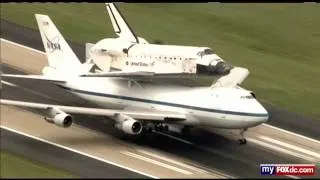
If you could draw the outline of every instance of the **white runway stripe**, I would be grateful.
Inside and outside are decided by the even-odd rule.
[[[145,161],[150,163],[155,164],[159,166],[161,166],[174,171],[182,173],[188,175],[192,175],[193,173],[176,167],[160,162],[143,156],[127,151],[122,151],[121,153],[126,155],[129,156]]]
[[[256,139],[248,138],[247,139],[248,141],[254,143],[268,148],[269,149],[270,149],[283,153],[297,157],[311,162],[315,162],[316,160],[315,158],[308,156],[303,155],[299,153],[298,153],[285,149],[272,144],[267,143]]]
[[[310,138],[296,133],[294,133],[290,131],[285,130],[274,126],[272,126],[268,124],[264,124],[266,123],[262,124],[264,126],[280,131],[288,134],[302,138],[309,141],[313,141],[312,142],[320,144],[320,141],[315,139]]]
[[[18,86],[14,84],[3,80],[1,80],[1,83],[9,86],[15,87]]]
[[[46,140],[29,134],[22,132],[19,131],[2,125],[0,127],[3,129],[19,134],[36,140],[52,145],[57,147],[71,151],[75,153],[76,153],[95,159],[101,161],[105,163],[111,164],[118,167],[129,170],[130,171],[134,172],[150,177],[150,178],[159,179],[159,177],[153,176],[143,172],[141,172],[131,168],[106,160],[99,157],[94,156],[90,154],[85,153],[72,148],[68,147],[52,142]]]
[[[309,155],[320,159],[320,154],[317,153],[309,150],[307,149],[302,148],[294,145],[292,145],[288,143],[283,142],[269,137],[264,136],[260,136],[258,137],[264,140],[272,143],[275,144],[295,150],[305,154],[308,154]]]
[[[156,131],[153,131],[154,133],[162,135],[170,138],[176,140],[190,145],[194,145],[195,144],[191,142],[183,139],[181,138],[176,137],[168,134]]]
[[[138,152],[151,156],[155,158],[163,160],[173,164],[175,164],[182,167],[187,168],[194,171],[202,173],[209,173],[206,171],[192,166],[179,162],[175,161],[171,159],[158,155],[157,155],[153,153],[142,150],[138,150]]]

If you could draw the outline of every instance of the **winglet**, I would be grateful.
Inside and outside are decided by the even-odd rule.
[[[116,6],[112,3],[106,3],[106,8],[111,20],[115,33],[121,38],[137,43],[139,43],[139,40],[122,15]]]

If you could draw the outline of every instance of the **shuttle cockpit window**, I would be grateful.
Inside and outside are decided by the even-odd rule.
[[[201,51],[197,53],[197,55],[202,57],[203,55],[204,57],[204,53],[205,52]]]
[[[214,51],[211,49],[205,49],[204,52],[205,55],[214,54]]]
[[[204,49],[204,50],[197,53],[197,55],[203,57],[205,55],[215,54],[213,53],[215,52],[211,49]]]
[[[248,96],[241,96],[241,99],[253,99],[255,98],[251,95],[246,95]]]

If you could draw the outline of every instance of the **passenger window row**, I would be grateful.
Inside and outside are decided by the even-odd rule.
[[[175,57],[164,57],[158,56],[160,57],[154,56],[156,57],[150,56],[149,57],[149,58],[162,59],[168,59],[173,60],[171,59],[176,60],[184,60],[182,59],[187,60],[191,60],[191,58],[187,58]],[[146,58],[149,56],[144,56],[132,55],[127,56],[133,58],[133,57],[140,58],[138,57],[142,58]]]

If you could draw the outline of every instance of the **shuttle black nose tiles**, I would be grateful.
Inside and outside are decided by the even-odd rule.
[[[229,74],[231,70],[234,67],[231,65],[226,63],[221,61],[222,62],[219,62],[215,65],[203,66],[205,65],[197,64],[197,74],[201,74],[214,75],[224,75]]]
[[[216,70],[215,72],[219,74],[226,74],[230,73],[230,71],[232,68],[232,66],[224,62],[219,62],[219,64],[218,62],[216,66]]]

